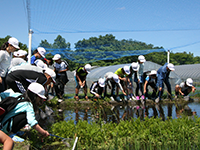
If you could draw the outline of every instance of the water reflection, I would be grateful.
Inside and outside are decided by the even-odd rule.
[[[200,109],[196,105],[200,106],[200,104],[193,105],[189,104],[174,104],[170,103],[164,105],[160,104],[142,105],[137,105],[133,106],[127,105],[117,105],[105,107],[103,106],[99,106],[82,108],[78,108],[78,107],[74,108],[74,110],[66,110],[64,111],[65,117],[66,115],[65,120],[73,119],[75,123],[75,124],[80,120],[85,120],[89,122],[93,121],[98,122],[100,119],[106,123],[107,122],[111,122],[118,123],[122,120],[130,120],[135,118],[139,118],[143,120],[147,117],[151,118],[152,117],[157,118],[157,117],[162,119],[163,121],[169,118],[173,118],[172,119],[181,117],[182,114],[189,116],[199,115],[200,113]],[[194,108],[195,105],[196,110]]]

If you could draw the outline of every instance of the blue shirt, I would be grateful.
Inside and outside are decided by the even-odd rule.
[[[157,80],[158,78],[157,82],[159,87],[163,87],[162,86],[163,81],[169,78],[169,73],[171,72],[167,70],[167,67],[168,63],[165,63],[165,65],[159,68],[157,72]]]
[[[31,58],[31,64],[35,64],[34,63],[37,58],[36,58],[34,54]]]

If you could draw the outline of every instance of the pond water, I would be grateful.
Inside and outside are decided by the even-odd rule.
[[[69,110],[65,110],[64,112],[66,121],[72,119],[73,119],[76,124],[78,120],[87,120],[88,122],[95,121],[99,120],[100,117],[105,122],[110,122],[110,121],[118,123],[121,120],[129,120],[131,119],[140,117],[141,120],[147,117],[151,118],[152,117],[158,117],[162,119],[162,120],[166,120],[168,116],[174,119],[180,117],[182,113],[183,114],[190,116],[196,115],[200,117],[200,103],[194,102],[193,103],[181,104],[155,104],[145,106],[147,107],[136,105],[137,106],[122,105],[118,105],[110,107],[104,107],[96,108],[95,110],[94,106],[82,108],[76,108]]]

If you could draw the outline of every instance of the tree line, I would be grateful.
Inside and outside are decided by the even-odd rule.
[[[80,57],[79,55],[75,56],[74,57],[76,61],[70,60],[66,58],[63,55],[63,59],[64,59],[68,62],[70,66],[70,70],[74,70],[75,69],[80,65],[85,65],[76,62],[86,62],[88,61],[86,57],[87,55],[88,54],[83,52],[92,52],[93,56],[98,58],[99,57],[104,57],[104,58],[108,57],[102,52],[113,52],[122,51],[127,52],[125,51],[130,51],[134,53],[135,50],[140,50],[159,49],[163,49],[163,47],[156,47],[155,48],[153,44],[147,44],[143,42],[130,39],[117,40],[112,34],[107,34],[104,36],[100,35],[99,37],[91,37],[88,39],[84,39],[84,38],[75,43],[75,51],[71,50],[71,44],[64,39],[61,35],[59,35],[55,38],[54,43],[49,43],[46,39],[42,40],[41,41],[38,46],[42,46],[43,47],[51,50],[52,51],[56,51],[54,50],[58,49],[66,53],[72,52],[82,52]],[[193,53],[189,52],[175,53],[171,52],[170,55],[170,62],[174,64],[174,65],[195,64],[200,63],[200,57],[198,56],[194,57]],[[98,60],[100,61],[95,60],[91,63],[90,64],[94,66],[106,66],[120,64],[124,64],[129,63],[136,62],[138,56],[127,56],[122,58],[107,60]],[[167,59],[167,52],[154,52],[149,54],[145,55],[146,60],[151,61],[158,64],[163,65],[166,63]],[[0,38],[0,43],[1,45],[8,40],[10,36],[8,36],[4,38]],[[26,44],[20,43],[20,48],[24,50],[28,49]],[[50,51],[46,56],[48,58],[54,57],[53,56]]]

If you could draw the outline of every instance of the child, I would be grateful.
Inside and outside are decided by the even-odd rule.
[[[77,100],[79,100],[79,99],[78,95],[79,91],[80,88],[84,88],[85,99],[88,100],[87,92],[87,88],[86,79],[87,74],[89,74],[91,69],[91,65],[90,64],[86,64],[83,68],[83,66],[78,67],[78,68],[75,73],[74,76],[76,84],[75,93],[76,94],[74,98]]]
[[[169,78],[170,72],[175,70],[174,67],[175,66],[171,63],[165,63],[165,65],[159,68],[157,72],[157,85],[159,88],[158,98],[156,98],[155,102],[158,103],[161,99],[163,92],[164,84],[164,82],[167,87],[167,90],[169,95],[168,95],[170,99],[172,99],[171,92],[171,85],[169,81]]]
[[[90,93],[94,95],[94,97],[99,98],[101,98],[103,93],[104,93],[105,82],[103,78],[101,78],[97,81],[93,82],[90,88]]]
[[[129,81],[130,79],[130,84],[128,86],[128,93],[131,93],[128,95],[128,99],[131,100],[136,100],[136,99],[133,94],[133,84],[132,77],[135,72],[136,75],[138,68],[138,63],[133,62],[130,67],[130,74],[128,75]]]
[[[31,58],[31,64],[33,65],[36,59],[45,58],[45,55],[46,51],[43,47],[39,47],[32,53],[34,53]]]
[[[152,87],[153,91],[152,95],[151,96],[152,99],[155,99],[156,98],[157,88],[156,84],[157,82],[157,78],[156,74],[157,76],[157,71],[156,70],[152,70],[149,74],[145,79],[144,88],[144,93],[146,98],[148,98],[149,97],[148,92],[148,85],[150,85]]]
[[[145,57],[142,55],[141,54],[138,58],[138,70],[136,75],[135,73],[134,80],[135,81],[137,86],[136,89],[135,93],[136,95],[136,100],[139,100],[140,98],[143,100],[145,99],[143,91],[143,74],[144,66],[144,62],[146,62]],[[139,95],[139,89],[141,93],[141,97]]]
[[[69,70],[69,66],[67,62],[63,60],[61,60],[61,55],[57,54],[55,55],[54,55],[53,59],[55,62],[53,66],[54,68],[55,73],[56,71],[56,83],[54,84],[56,95],[59,99],[62,99],[63,93],[64,95],[64,90],[65,84],[69,81],[68,79],[67,72],[65,72]]]
[[[19,93],[18,92],[19,96],[17,97],[8,97],[6,98],[11,98],[21,100],[15,107],[15,108],[8,112],[7,113],[4,117],[1,123],[2,124],[2,128],[1,129],[4,133],[8,134],[12,132],[12,133],[16,133],[18,131],[28,123],[28,124],[40,133],[45,137],[50,135],[49,133],[39,126],[38,122],[35,117],[35,113],[38,112],[38,106],[43,104],[44,99],[46,99],[45,94],[45,90],[43,86],[41,84],[37,83],[32,83],[28,86],[28,90],[22,95]]]
[[[105,96],[107,91],[107,87],[108,85],[111,90],[111,97],[110,97],[112,101],[114,101],[114,97],[113,97],[115,94],[115,87],[118,86],[125,96],[126,94],[120,83],[119,77],[118,75],[113,73],[114,72],[107,72],[104,77],[105,79],[105,94],[104,94]],[[109,83],[110,81],[111,85],[110,87]]]
[[[7,89],[5,81],[7,72],[8,68],[9,69],[11,62],[12,57],[12,53],[16,50],[19,49],[19,42],[16,38],[12,37],[10,38],[9,38],[8,42],[4,43],[1,47],[0,54],[0,92],[2,92]]]
[[[194,93],[196,89],[193,85],[193,80],[190,78],[187,79],[187,80],[183,82],[179,85],[176,85],[175,88],[175,97],[176,99],[179,95],[183,96],[187,96],[190,92],[193,92]]]
[[[125,89],[127,89],[126,86],[125,87],[127,81],[130,83],[128,76],[130,73],[130,67],[129,66],[125,66],[122,68],[120,68],[114,73],[118,75],[120,82],[123,87],[123,89],[127,90]],[[119,101],[120,101],[119,92],[119,87],[117,87],[117,98],[115,98]],[[124,99],[127,100],[126,94],[125,96],[124,94]]]

